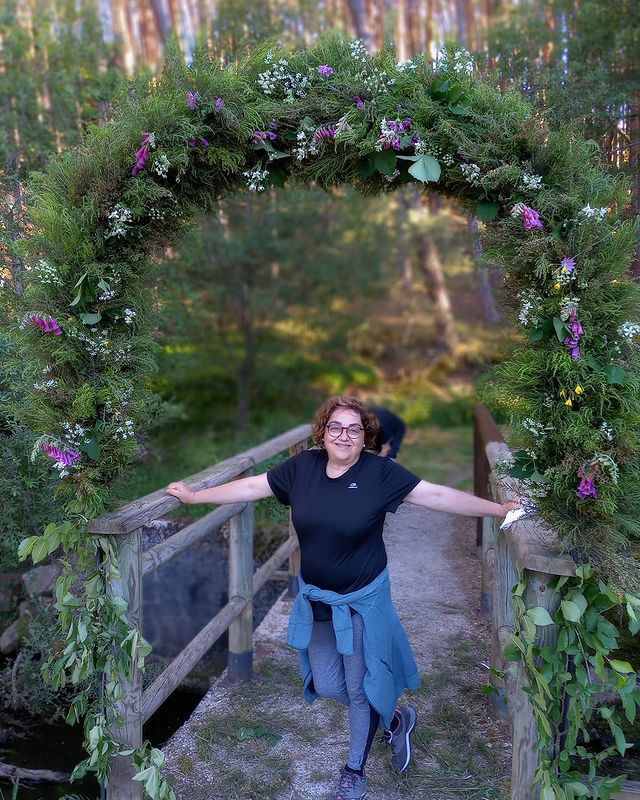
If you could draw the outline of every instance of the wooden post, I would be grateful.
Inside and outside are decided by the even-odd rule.
[[[492,518],[495,539],[494,554],[494,571],[495,579],[492,599],[493,611],[492,634],[490,664],[493,670],[500,672],[504,671],[505,666],[502,654],[504,638],[510,635],[514,629],[513,609],[511,603],[511,589],[517,581],[517,574],[509,551],[504,533],[495,531],[495,526],[499,523]],[[509,712],[504,684],[493,672],[490,677],[490,681],[495,690],[488,697],[493,710],[498,716],[506,717]]]
[[[254,526],[254,503],[247,503],[246,508],[230,520],[229,566],[229,601],[238,596],[247,602],[245,608],[229,627],[228,679],[231,684],[251,679],[253,664],[253,605],[252,601],[253,589],[253,548]],[[245,475],[252,474],[254,470],[248,470]]]
[[[291,554],[289,558],[288,595],[289,599],[294,599],[298,592],[298,575],[300,571],[300,549],[297,547]],[[290,457],[306,449],[306,440],[298,443],[292,446],[289,451]],[[289,513],[289,538],[291,539],[295,537],[297,541],[297,535],[291,519],[291,510]]]
[[[487,487],[486,483],[488,466],[483,442],[481,439],[477,412],[474,416],[474,441],[473,448],[474,468],[473,472],[474,486],[474,494],[479,497],[486,497],[487,491]],[[483,539],[483,517],[476,517],[476,545],[481,547]]]
[[[119,579],[112,581],[107,588],[109,595],[122,597],[128,603],[128,618],[132,626],[141,631],[142,589],[141,550],[140,531],[138,530],[117,538]],[[132,677],[130,683],[121,674],[120,679],[125,690],[125,696],[117,705],[116,712],[123,718],[122,726],[112,721],[112,729],[114,737],[123,744],[123,749],[138,748],[142,743],[142,720],[140,712],[140,704],[142,689],[142,676],[134,660],[132,667]],[[113,759],[107,789],[108,800],[141,800],[143,793],[142,783],[130,780],[135,773],[130,757],[118,756]]]
[[[494,518],[484,517],[482,521],[483,532],[481,537],[482,553],[481,594],[480,603],[482,615],[489,619],[492,619],[493,607],[493,591],[494,577],[495,543]]]
[[[528,694],[524,691],[528,686],[522,665],[518,663],[513,693],[510,697],[512,722],[512,770],[511,797],[515,800],[538,800],[540,793],[540,786],[533,787],[533,779],[540,760],[540,751],[538,747],[538,733],[534,715]],[[526,570],[523,575],[527,586],[523,597],[526,608],[543,606],[553,618],[559,607],[561,598],[558,593],[549,588],[549,584],[556,579],[554,575]],[[536,645],[541,648],[547,646],[554,648],[557,644],[558,626],[548,625],[537,628]]]

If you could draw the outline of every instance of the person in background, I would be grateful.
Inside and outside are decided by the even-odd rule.
[[[311,703],[319,697],[330,698],[347,706],[350,735],[348,755],[340,772],[334,800],[363,800],[367,792],[365,765],[375,732],[381,720],[390,740],[392,764],[399,773],[407,768],[412,754],[412,736],[418,715],[411,705],[397,705],[403,691],[419,687],[419,675],[407,637],[391,599],[383,526],[387,512],[394,513],[403,501],[438,511],[473,516],[503,516],[519,503],[514,501],[501,505],[451,488],[424,481],[394,461],[367,451],[375,442],[379,426],[376,416],[357,399],[349,397],[331,397],[317,410],[312,433],[315,448],[298,453],[267,472],[196,492],[183,482],[170,483],[166,491],[184,503],[228,503],[249,502],[273,496],[291,508],[301,554],[299,591],[291,612],[287,642],[299,651],[305,698]],[[319,752],[319,764],[325,760]]]
[[[374,449],[378,451],[378,455],[384,457],[392,459],[396,459],[406,430],[405,422],[397,415],[385,407],[371,406],[368,409],[375,414],[379,424],[379,432],[376,438]]]

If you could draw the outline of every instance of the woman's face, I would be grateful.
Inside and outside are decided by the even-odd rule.
[[[364,430],[360,414],[350,409],[339,408],[332,413],[324,431],[323,441],[330,460],[337,463],[344,464],[356,463],[364,445]],[[341,426],[340,432],[336,433],[338,426]],[[329,430],[335,426],[336,431]]]

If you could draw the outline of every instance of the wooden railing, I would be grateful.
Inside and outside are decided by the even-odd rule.
[[[557,576],[574,576],[576,565],[570,556],[562,552],[562,547],[555,533],[536,519],[528,519],[515,523],[506,533],[499,530],[499,519],[486,517],[479,520],[479,542],[482,548],[482,610],[492,621],[492,632],[490,666],[497,672],[505,672],[506,678],[504,682],[492,671],[490,679],[495,691],[489,695],[495,713],[509,717],[512,725],[512,767],[511,800],[539,800],[540,786],[533,788],[533,777],[539,763],[538,733],[528,694],[524,690],[527,684],[522,667],[518,664],[514,674],[505,671],[507,666],[503,658],[503,651],[514,631],[514,613],[512,605],[512,589],[518,581],[520,569],[526,587],[522,598],[527,608],[543,606],[553,618],[560,605],[560,595],[549,587]],[[495,469],[496,462],[509,458],[510,451],[488,410],[479,404],[475,410],[474,487],[476,494],[502,503],[512,498]],[[559,626],[547,625],[537,629],[537,646],[556,646]],[[613,800],[638,800],[640,796],[640,782],[626,781],[621,792],[612,794]]]
[[[293,525],[289,524],[289,537],[254,574],[253,569],[253,503],[242,503],[219,507],[143,553],[141,547],[141,528],[179,505],[178,501],[162,489],[125,505],[116,512],[91,520],[87,529],[92,534],[117,536],[119,578],[108,586],[109,593],[123,598],[128,603],[128,615],[131,625],[141,630],[142,578],[227,522],[230,522],[228,603],[185,647],[148,688],[142,690],[142,675],[134,664],[130,682],[123,679],[125,695],[115,712],[123,724],[113,723],[115,736],[128,749],[138,747],[142,742],[142,726],[176,688],[208,650],[228,628],[229,635],[228,675],[230,681],[245,680],[251,676],[253,659],[253,627],[252,598],[267,581],[272,578],[285,560],[289,559],[289,592],[295,593],[299,563],[299,549]],[[311,425],[302,425],[184,480],[193,488],[198,490],[222,484],[232,479],[253,474],[256,465],[286,450],[293,454],[305,448],[311,431]],[[142,784],[131,780],[133,769],[129,757],[119,756],[114,759],[108,789],[108,800],[139,800],[142,796]]]

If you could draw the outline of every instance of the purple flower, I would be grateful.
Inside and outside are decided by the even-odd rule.
[[[564,272],[569,274],[573,272],[576,266],[576,262],[574,258],[570,257],[566,257],[561,260],[560,265]]]
[[[267,139],[272,141],[277,138],[277,134],[273,128],[275,128],[275,122],[272,121],[270,124],[270,130],[264,131],[254,130],[254,137],[257,141],[265,143]]]
[[[578,471],[578,475],[581,479],[577,489],[577,493],[581,500],[590,497],[597,499],[598,495],[598,490],[595,484],[595,475],[586,473],[582,466]]]
[[[203,136],[199,136],[199,140],[203,147],[208,147],[210,146],[210,142],[204,137]]]
[[[78,461],[80,460],[80,453],[76,451],[63,449],[43,442],[42,448],[47,455],[61,465],[69,467],[74,465]]]
[[[191,149],[192,148],[196,146],[196,140],[194,137],[190,137],[188,140],[188,145]]]
[[[215,101],[215,109],[218,110],[222,109],[224,107],[225,103],[224,99],[220,97],[218,97]]]
[[[315,139],[335,139],[336,133],[336,125],[328,125],[316,129],[314,136]]]
[[[523,222],[524,230],[530,230],[533,228],[543,229],[543,224],[537,211],[521,203],[521,211]]]
[[[563,344],[570,350],[570,354],[573,359],[577,359],[580,358],[581,354],[579,343],[580,339],[583,335],[584,331],[578,319],[576,311],[571,311],[566,326],[569,329],[570,335],[564,339]]]
[[[187,102],[188,108],[192,110],[196,108],[197,105],[200,98],[199,94],[191,91],[187,93]]]
[[[320,65],[317,69],[318,73],[322,75],[327,77],[331,77],[334,73],[333,68],[329,65]]]
[[[136,163],[131,172],[132,176],[137,176],[139,172],[143,169],[150,155],[150,143],[153,139],[153,134],[149,132],[142,132],[142,141],[141,146],[135,155]]]
[[[57,336],[61,335],[62,332],[56,320],[49,316],[32,315],[29,320],[39,327],[45,334],[50,332]]]
[[[353,99],[357,110],[363,110],[365,106],[365,104],[363,100],[358,96],[353,96]]]

